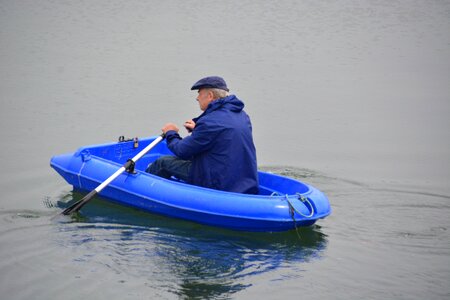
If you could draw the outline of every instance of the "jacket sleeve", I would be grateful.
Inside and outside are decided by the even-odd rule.
[[[174,131],[170,131],[166,133],[167,144],[169,149],[179,158],[188,160],[197,155],[205,151],[209,150],[212,146],[220,130],[222,130],[218,124],[207,124],[203,121],[199,121],[196,125],[191,135],[184,138],[181,138],[178,133]]]

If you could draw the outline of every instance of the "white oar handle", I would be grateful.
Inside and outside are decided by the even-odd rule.
[[[164,139],[165,134],[162,134],[140,152],[134,157],[131,159],[134,163],[138,160],[154,147],[157,144]]]
[[[119,169],[112,175],[96,188],[95,187],[95,191],[98,193],[109,184],[122,173],[126,170],[131,163],[134,163],[141,158],[157,144],[162,140],[165,138],[162,134],[146,147],[130,160],[123,166]]]

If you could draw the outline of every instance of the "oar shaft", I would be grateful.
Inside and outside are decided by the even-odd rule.
[[[154,146],[160,142],[164,139],[164,135],[160,135],[151,143],[135,156],[132,159],[133,162],[135,162],[138,160],[154,147]]]
[[[102,183],[94,190],[98,193],[102,190],[108,185],[122,173],[127,169],[123,166],[119,169],[112,175]]]
[[[95,187],[95,191],[98,193],[104,188],[108,185],[116,178],[128,168],[126,167],[130,164],[127,162],[119,169],[112,175],[96,188]],[[130,160],[134,163],[141,158],[157,144],[163,139],[163,136],[160,136],[157,138],[151,143]]]
[[[164,134],[162,134],[130,160],[128,161],[119,169],[102,183],[80,200],[62,212],[62,214],[67,215],[77,211],[89,201],[98,193],[111,183],[115,179],[127,169],[130,165],[130,164],[134,163],[138,160],[143,156],[155,146],[164,139]]]

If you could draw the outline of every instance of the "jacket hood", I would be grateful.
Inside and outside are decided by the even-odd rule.
[[[210,103],[207,108],[201,115],[196,118],[193,119],[194,122],[196,122],[205,115],[211,112],[221,108],[223,107],[229,110],[234,112],[238,112],[242,111],[244,107],[244,103],[240,100],[234,95],[232,95],[222,98],[221,98]]]
[[[225,97],[214,101],[210,103],[206,111],[212,111],[217,109],[221,107],[224,107],[234,112],[238,112],[242,111],[244,107],[244,103],[240,100],[234,95],[230,95],[230,96]]]

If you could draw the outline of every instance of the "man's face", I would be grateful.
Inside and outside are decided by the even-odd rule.
[[[204,112],[207,108],[210,102],[212,102],[213,98],[213,94],[210,90],[206,89],[200,89],[198,92],[197,100],[199,103],[200,109]]]

